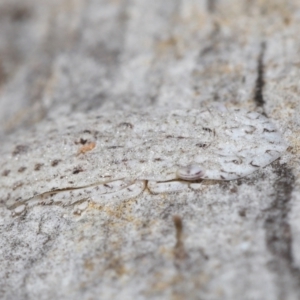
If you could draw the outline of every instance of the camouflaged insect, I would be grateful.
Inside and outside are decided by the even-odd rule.
[[[186,188],[190,183],[201,179],[220,180],[231,180],[243,177],[269,164],[280,156],[287,147],[280,134],[269,120],[259,113],[242,111],[237,109],[223,113],[213,110],[206,109],[202,110],[190,110],[135,112],[126,112],[118,111],[109,113],[101,112],[67,116],[54,120],[46,120],[30,131],[22,131],[11,136],[1,145],[0,166],[0,199],[10,209],[21,212],[27,205],[59,203],[67,205],[86,200],[101,204],[116,200],[125,200],[139,195],[147,187],[151,193],[160,193],[178,191]]]

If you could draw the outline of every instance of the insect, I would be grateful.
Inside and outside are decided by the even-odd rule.
[[[92,113],[80,114],[45,120],[30,131],[21,131],[7,138],[1,147],[0,158],[0,201],[6,204],[7,208],[21,212],[27,205],[59,203],[69,205],[87,200],[102,204],[108,201],[123,200],[138,196],[147,188],[151,193],[160,193],[178,191],[185,188],[191,182],[208,179],[213,180],[231,180],[243,177],[269,164],[280,156],[287,147],[280,134],[272,123],[261,114],[237,109],[225,112],[221,112],[209,109],[197,110],[190,110],[130,112],[126,111],[104,112],[100,110]]]

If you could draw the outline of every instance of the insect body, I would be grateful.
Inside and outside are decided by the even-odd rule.
[[[150,192],[157,193],[181,190],[188,182],[201,179],[222,180],[231,180],[245,176],[270,163],[279,157],[283,151],[287,148],[280,134],[267,118],[255,112],[236,110],[223,113],[205,109],[206,110],[178,110],[174,111],[126,112],[119,111],[110,113],[98,112],[61,117],[56,120],[46,120],[30,131],[22,131],[13,135],[1,146],[0,165],[0,200],[10,209],[25,205],[60,203],[68,205],[85,199],[100,203],[117,199],[123,200],[139,195],[147,186]]]

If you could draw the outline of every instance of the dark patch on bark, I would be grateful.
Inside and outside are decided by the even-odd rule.
[[[212,129],[206,127],[202,127],[203,130],[207,132],[210,132],[211,134],[212,130]]]
[[[44,164],[38,163],[37,163],[34,168],[35,171],[39,171],[43,165]]]
[[[217,0],[207,0],[206,4],[208,12],[213,13],[215,12],[216,8]]]
[[[62,160],[56,159],[58,160],[54,160],[51,162],[51,166],[54,167],[58,165],[61,161]]]
[[[17,145],[12,153],[13,156],[24,154],[28,151],[29,147],[25,145]]]
[[[23,173],[26,169],[26,167],[22,166],[24,167],[20,167],[18,170],[19,173]]]
[[[107,147],[107,149],[112,149],[123,148],[123,146],[119,146],[116,145],[112,146]]]
[[[134,127],[131,123],[127,122],[123,122],[119,124],[118,127],[123,127],[132,129]]]
[[[173,221],[176,232],[176,243],[174,247],[174,251],[175,265],[177,267],[179,267],[179,265],[183,260],[187,258],[187,256],[184,245],[183,236],[183,222],[181,217],[177,215],[174,215],[173,217]]]
[[[208,46],[202,49],[199,55],[199,57],[202,57],[214,50],[214,47],[210,45],[211,46]]]
[[[203,148],[207,148],[208,145],[205,143],[199,143],[195,145],[198,147]]]
[[[74,169],[72,173],[73,174],[77,174],[83,172],[83,169],[79,167],[78,167]]]
[[[5,170],[2,172],[2,176],[8,176],[11,171],[9,170]]]
[[[264,61],[264,55],[266,46],[264,42],[261,45],[261,49],[260,54],[258,58],[257,67],[257,77],[256,81],[255,88],[254,100],[257,106],[263,108],[265,103],[263,95],[263,91],[265,83],[264,78],[264,64],[263,59]]]
[[[279,291],[285,299],[286,293],[291,293],[290,288],[291,278],[293,282],[292,285],[295,286],[298,291],[298,296],[300,296],[300,270],[295,265],[292,250],[292,245],[293,239],[290,226],[288,221],[288,217],[290,210],[290,201],[295,179],[291,169],[285,164],[281,165],[277,161],[273,165],[278,178],[274,183],[273,187],[275,198],[270,208],[265,211],[265,221],[264,225],[266,232],[266,241],[267,247],[272,254],[273,258],[271,265],[272,270],[278,275]],[[283,278],[288,278],[288,280],[283,280]]]
[[[247,212],[245,208],[241,209],[238,211],[239,216],[242,217],[246,217]]]
[[[23,22],[28,20],[31,16],[31,12],[28,7],[22,6],[17,6],[19,7],[15,7],[11,12],[11,20],[15,22]]]

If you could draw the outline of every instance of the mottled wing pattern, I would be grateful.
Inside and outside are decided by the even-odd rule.
[[[267,118],[255,112],[234,111],[222,113],[205,109],[206,110],[181,110],[169,112],[162,111],[136,112],[124,112],[120,111],[108,113],[101,112],[68,116],[54,120],[46,120],[30,131],[21,131],[8,138],[1,147],[0,168],[0,199],[10,207],[25,202],[35,196],[54,191],[84,187],[120,179],[133,180],[147,180],[164,181],[176,179],[177,169],[193,163],[199,164],[204,171],[204,178],[220,180],[228,180],[242,177],[275,160],[286,148],[281,136]]]
[[[221,121],[216,130],[217,134],[214,145],[205,157],[197,154],[193,161],[202,166],[205,171],[203,178],[219,180],[231,180],[246,176],[257,170],[258,168],[266,166],[276,159],[286,150],[287,146],[283,140],[281,135],[273,124],[264,116],[258,113],[235,110],[222,115]]]

